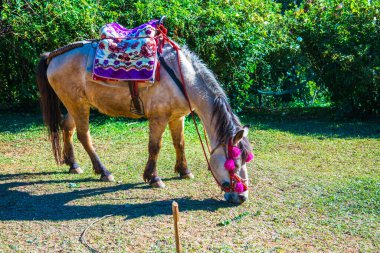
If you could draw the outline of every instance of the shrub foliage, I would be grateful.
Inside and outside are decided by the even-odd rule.
[[[355,1],[349,0],[339,1],[322,0],[307,2],[297,9],[288,13],[290,26],[294,31],[294,36],[302,39],[301,52],[306,55],[312,69],[320,79],[319,85],[325,85],[331,93],[331,99],[340,108],[346,112],[367,115],[379,114],[380,108],[380,1]]]
[[[40,54],[45,51],[50,51],[74,41],[92,38],[97,38],[98,30],[101,26],[109,22],[116,21],[128,27],[136,26],[149,20],[164,15],[168,17],[166,25],[172,38],[181,44],[186,44],[201,57],[216,74],[224,87],[231,101],[232,106],[237,110],[260,104],[271,106],[290,105],[306,105],[329,102],[330,96],[333,103],[349,111],[369,114],[378,113],[379,103],[379,4],[368,1],[345,0],[341,3],[330,1],[309,1],[305,3],[298,1],[246,0],[172,0],[141,0],[137,1],[121,0],[108,1],[102,0],[78,0],[16,1],[12,0],[2,2],[0,38],[0,107],[36,104],[37,94],[34,82],[34,69]],[[285,93],[281,96],[260,96],[258,91],[278,92],[291,90],[296,92]]]

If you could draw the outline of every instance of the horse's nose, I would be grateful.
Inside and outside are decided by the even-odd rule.
[[[247,200],[247,196],[245,195],[239,195],[239,199],[241,203],[245,202]]]
[[[226,201],[234,204],[241,204],[247,200],[248,200],[248,196],[247,192],[240,195],[235,192],[232,193],[228,192],[224,194],[224,197]]]

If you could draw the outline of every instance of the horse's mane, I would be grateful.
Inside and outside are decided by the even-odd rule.
[[[213,104],[214,107],[212,115],[212,122],[215,122],[215,124],[218,142],[221,143],[227,144],[230,139],[233,138],[237,131],[243,129],[239,119],[233,112],[231,107],[228,102],[227,96],[219,84],[214,75],[207,67],[198,57],[198,56],[189,50],[185,46],[182,50],[186,57],[190,60],[193,67],[197,75],[202,79],[204,83],[215,96]],[[251,147],[249,142],[247,138],[243,137],[239,144],[239,148],[241,149],[242,153],[242,158],[244,162],[251,151]]]

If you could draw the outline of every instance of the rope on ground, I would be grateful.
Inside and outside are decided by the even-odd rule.
[[[88,225],[83,231],[80,236],[79,241],[88,249],[93,253],[98,253],[99,251],[89,245],[86,240],[85,236],[87,231],[96,223],[109,217],[111,217],[115,215],[116,214],[109,214],[97,219]]]
[[[101,221],[114,216],[122,213],[126,211],[125,210],[121,210],[117,212],[115,212],[112,214],[105,215],[95,220],[88,225],[82,232],[79,239],[80,243],[82,243],[90,252],[95,253],[100,253],[100,251],[90,246],[90,245],[86,240],[86,234],[89,229],[95,224]],[[166,201],[163,203],[156,204],[156,206],[168,206],[171,200],[165,199],[145,198],[148,199]],[[135,207],[128,207],[129,211],[134,209],[138,209],[142,207],[137,206]],[[202,204],[192,204],[192,206],[204,206],[203,202]],[[216,196],[212,197],[217,200],[222,201],[222,199]],[[181,199],[173,199],[179,202],[181,202]]]

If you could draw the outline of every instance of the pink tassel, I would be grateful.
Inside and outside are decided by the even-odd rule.
[[[227,159],[224,165],[225,169],[228,171],[233,171],[235,168],[235,163],[233,159]]]
[[[231,151],[230,153],[233,159],[234,157],[234,159],[240,156],[241,152],[241,150],[237,147],[232,147],[230,151]]]
[[[255,154],[251,153],[247,155],[249,156],[246,158],[246,161],[247,163],[253,160],[254,159],[254,155]]]
[[[244,186],[241,182],[237,182],[239,183],[236,183],[235,187],[235,191],[238,193],[240,193],[244,192]]]

